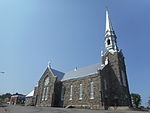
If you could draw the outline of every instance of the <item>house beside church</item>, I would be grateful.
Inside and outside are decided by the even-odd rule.
[[[24,95],[17,93],[15,94],[13,94],[10,99],[10,103],[8,104],[13,105],[20,104],[24,104],[25,99],[25,95]]]
[[[117,43],[117,37],[113,28],[109,17],[108,10],[106,10],[106,27],[104,39],[105,50],[101,52],[101,54],[102,62],[85,67],[81,68],[77,68],[71,71],[65,73],[58,70],[54,69],[49,65],[48,66],[38,82],[38,86],[35,91],[34,93],[35,97],[35,105],[38,106],[44,106],[51,107],[49,106],[64,107],[69,106],[86,108],[97,109],[102,109],[107,108],[110,106],[131,107],[131,101],[129,89],[125,63],[124,58],[122,51],[118,48]]]

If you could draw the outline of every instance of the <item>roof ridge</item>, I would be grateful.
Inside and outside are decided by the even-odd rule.
[[[53,68],[51,68],[52,70],[60,72],[66,74],[64,72],[57,70]]]
[[[73,71],[66,72],[62,79],[62,81],[69,80],[75,78],[79,78],[84,77],[90,75],[92,75],[97,72],[97,70],[101,69],[102,68],[100,63],[95,63],[97,64],[93,64],[85,67],[80,68],[76,70],[71,70]]]
[[[77,68],[76,72],[77,71],[88,67],[92,67],[90,66],[101,64],[99,63],[95,63],[97,64],[93,64],[83,67]],[[65,74],[71,72],[75,70],[70,70],[72,71],[65,72]]]

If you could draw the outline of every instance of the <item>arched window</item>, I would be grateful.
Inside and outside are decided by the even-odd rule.
[[[107,90],[107,82],[108,81],[104,80],[104,89]]]
[[[80,84],[80,87],[79,94],[80,92],[79,96],[79,100],[82,100],[83,93],[82,90],[82,84]]]
[[[127,86],[126,83],[126,79],[125,74],[123,70],[121,70],[122,82],[123,86],[127,87],[125,86]]]
[[[90,82],[90,99],[94,99],[94,83],[92,82]]]
[[[110,45],[110,39],[107,40],[107,45]]]
[[[61,93],[61,101],[65,100],[64,99],[64,88],[65,90],[64,86],[62,86]]]
[[[49,86],[48,88],[49,81],[49,77],[46,77],[44,81],[44,84],[42,96],[42,101],[49,99],[48,98]]]
[[[70,88],[70,99],[68,100],[72,100],[72,95],[73,91],[72,93],[73,87],[73,85],[71,85]]]

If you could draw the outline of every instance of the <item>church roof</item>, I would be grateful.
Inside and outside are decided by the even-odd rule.
[[[50,69],[54,75],[55,76],[58,78],[56,79],[62,81],[78,78],[83,77],[94,74],[98,71],[96,70],[99,70],[103,68],[100,63],[96,63],[98,64],[93,64],[89,66],[84,67],[76,69],[73,70],[65,73],[59,71],[51,68]]]
[[[98,71],[96,70],[102,69],[102,67],[100,63],[96,63],[98,64],[95,64],[85,67],[73,70],[65,73],[61,81],[63,81],[71,79],[83,77],[94,74]]]
[[[59,71],[51,68],[52,73],[56,76],[57,76],[57,79],[60,80],[62,79],[65,73]]]

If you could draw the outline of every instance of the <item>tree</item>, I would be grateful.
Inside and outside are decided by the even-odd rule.
[[[13,94],[7,93],[6,94],[0,95],[0,101],[5,101],[5,99],[10,99],[12,95]]]
[[[150,108],[150,101],[149,99],[148,102],[148,108]],[[150,97],[148,98],[150,99]]]
[[[2,99],[9,98],[13,95],[9,93],[7,93],[2,95],[1,94]]]
[[[137,108],[138,108],[141,103],[141,96],[139,94],[133,93],[131,94],[132,104],[132,105]]]

